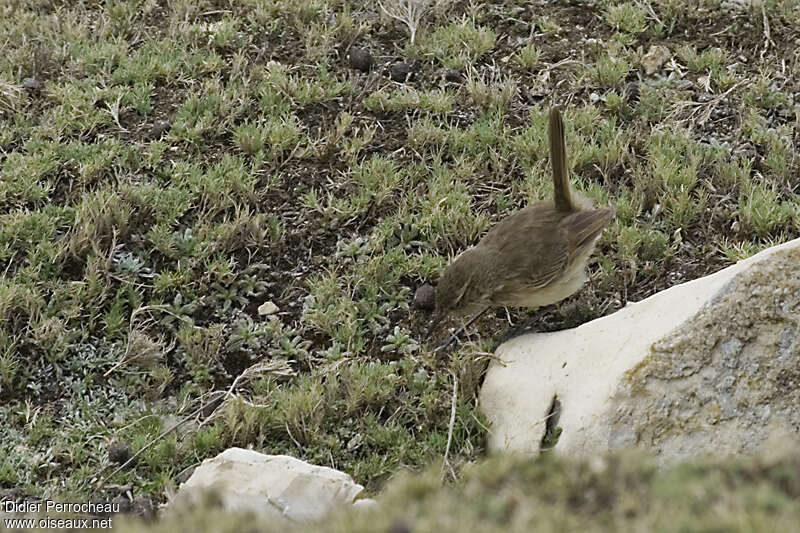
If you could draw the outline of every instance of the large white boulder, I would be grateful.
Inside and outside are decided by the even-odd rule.
[[[665,462],[709,453],[732,454],[752,452],[775,432],[797,433],[800,423],[800,238],[764,251],[712,275],[679,285],[574,329],[551,333],[529,334],[512,339],[497,349],[498,362],[492,363],[481,392],[480,405],[490,422],[489,449],[534,452],[554,444],[557,451],[587,456],[619,447],[638,446],[649,449]]]
[[[206,459],[180,487],[176,495],[170,503],[172,510],[191,508],[192,505],[205,505],[210,500],[220,504],[227,511],[250,511],[276,519],[297,522],[318,520],[331,511],[353,505],[363,490],[362,486],[355,483],[349,475],[331,468],[313,465],[293,457],[282,455],[266,455],[255,451],[231,447],[213,458]]]

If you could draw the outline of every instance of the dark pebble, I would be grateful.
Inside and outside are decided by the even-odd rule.
[[[118,441],[113,441],[110,445],[108,449],[108,453],[110,461],[120,465],[125,463],[131,456],[130,449],[127,445]]]
[[[421,310],[431,311],[435,308],[435,291],[433,286],[426,283],[417,288],[414,297],[413,303],[415,307]]]
[[[351,67],[364,72],[368,72],[371,68],[373,63],[373,59],[370,53],[362,48],[352,47],[349,51],[349,60]]]
[[[461,84],[464,80],[462,73],[456,70],[450,70],[446,71],[444,76],[446,81],[453,83]]]
[[[412,73],[412,68],[409,64],[400,62],[393,64],[390,68],[390,78],[394,81],[400,82],[404,82],[408,80]]]

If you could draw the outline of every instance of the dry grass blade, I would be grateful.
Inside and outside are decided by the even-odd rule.
[[[389,17],[405,24],[410,32],[410,44],[414,44],[417,31],[422,19],[432,6],[432,0],[387,0],[385,1],[379,1],[378,3],[383,13]]]
[[[0,109],[5,108],[12,110],[16,102],[22,94],[22,88],[20,87],[0,80]]]

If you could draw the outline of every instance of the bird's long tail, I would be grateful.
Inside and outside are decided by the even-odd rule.
[[[554,188],[554,201],[556,209],[560,211],[571,211],[575,210],[571,195],[569,180],[564,127],[560,111],[556,108],[552,108],[549,117],[549,132],[550,152],[553,170]]]

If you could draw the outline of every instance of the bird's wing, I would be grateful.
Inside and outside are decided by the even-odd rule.
[[[545,256],[541,256],[539,261],[530,266],[528,270],[528,281],[526,284],[528,288],[539,288],[547,286],[561,275],[567,263],[567,246],[560,243],[557,247],[549,249],[555,253]]]
[[[569,215],[562,220],[560,225],[563,233],[566,237],[568,245],[568,254],[570,258],[581,254],[587,246],[591,246],[596,238],[608,223],[616,215],[616,210],[612,207],[607,207],[591,210],[581,210]]]
[[[524,285],[529,288],[537,288],[546,286],[559,276],[566,266],[569,255],[569,243],[562,232],[558,231],[558,221],[564,216],[551,207],[538,205],[533,207],[538,212],[536,217],[524,216],[532,208],[528,208],[510,216],[495,227],[498,231],[491,238],[487,239],[486,245],[493,250],[497,261],[495,270],[500,278],[509,279],[508,285],[515,286],[514,280],[524,280]]]

